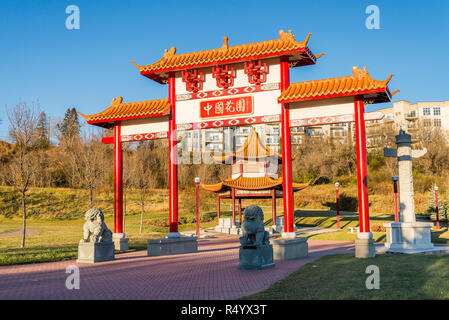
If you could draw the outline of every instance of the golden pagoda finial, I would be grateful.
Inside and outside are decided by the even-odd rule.
[[[86,120],[88,116],[86,115],[85,115],[79,111],[77,111],[77,113],[84,117]]]
[[[363,67],[363,70],[360,70],[357,66],[353,66],[352,70],[353,74],[359,78],[365,77],[365,76],[369,75],[369,73],[366,69],[366,66]]]
[[[131,60],[130,62],[137,68],[140,70],[141,70],[142,66],[137,65],[134,61]]]
[[[393,96],[397,93],[401,91],[399,89],[391,93],[391,96]]]
[[[123,98],[120,96],[118,96],[118,97],[112,100],[111,105],[111,106],[115,107],[120,105],[121,103],[122,105]]]
[[[303,42],[304,46],[307,46],[309,40],[312,33],[308,33],[307,37],[306,38]]]
[[[286,41],[288,41],[295,40],[291,30],[289,30],[289,33],[286,33],[284,30],[280,30],[279,33],[280,39]]]
[[[222,46],[221,49],[226,50],[228,49],[228,36],[224,36],[223,38],[223,42],[224,41]]]
[[[164,58],[170,57],[175,55],[176,53],[176,48],[174,47],[170,47],[172,48],[168,51],[169,50],[165,49],[163,57]]]
[[[394,75],[395,74],[391,74],[385,82],[387,84],[391,79]]]

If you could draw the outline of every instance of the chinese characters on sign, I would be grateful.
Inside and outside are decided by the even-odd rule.
[[[231,98],[216,100],[200,101],[200,118],[212,118],[228,116],[253,114],[253,103],[252,96],[246,96],[242,97]]]

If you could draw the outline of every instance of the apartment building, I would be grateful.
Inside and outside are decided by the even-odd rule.
[[[449,130],[449,100],[437,102],[420,102],[413,104],[404,100],[402,101],[394,102],[392,107],[379,110],[384,113],[383,119],[366,121],[367,135],[367,147],[369,148],[376,145],[376,129],[386,124],[391,124],[396,131],[402,128],[410,132],[417,128],[421,120],[424,126],[429,128],[436,127]],[[184,151],[191,152],[202,152],[206,151],[217,152],[228,152],[240,148],[246,140],[252,126],[237,126],[233,127],[215,128],[186,131],[182,133],[183,139],[182,147]],[[341,123],[303,127],[291,127],[291,137],[292,145],[299,145],[303,142],[305,137],[313,138],[318,137],[330,137],[342,141],[347,138],[355,139],[355,126],[353,122]],[[258,124],[254,126],[266,145],[276,152],[280,151],[280,124]]]
[[[400,101],[393,103],[393,107],[379,110],[385,114],[385,118],[373,123],[392,123],[396,129],[402,128],[408,131],[415,129],[419,124],[420,121],[424,127],[437,127],[445,130],[449,130],[449,100],[445,101],[429,102],[420,102],[413,104],[406,101]]]
[[[182,148],[184,152],[227,152],[239,149],[245,142],[251,130],[251,126],[238,126],[234,127],[214,128],[195,130],[180,132],[182,143]],[[254,127],[265,144],[271,149],[276,152],[280,152],[280,124],[257,124],[252,126]],[[296,127],[291,129],[291,133],[292,145],[301,144],[305,133],[312,134],[316,134],[312,130],[308,131],[301,127]]]

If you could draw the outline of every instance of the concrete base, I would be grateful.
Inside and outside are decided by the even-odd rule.
[[[179,237],[177,238],[151,239],[148,240],[147,256],[157,256],[178,254],[193,253],[198,251],[197,237]]]
[[[241,228],[239,227],[231,228],[233,227],[225,227],[217,226],[213,229],[217,232],[229,234],[237,234],[235,235],[241,234]]]
[[[115,250],[122,251],[130,250],[129,249],[129,238],[114,238],[112,239],[114,244]]]
[[[274,260],[288,260],[295,259],[304,258],[308,256],[308,248],[307,237],[295,237],[297,238],[287,239],[283,238],[271,240],[273,248],[274,256]]]
[[[166,236],[166,238],[177,238],[181,237],[181,234],[178,232],[168,232]]]
[[[374,244],[374,238],[373,240],[372,235],[370,232],[368,237],[363,236],[362,237],[360,233],[358,235],[358,239],[355,240],[355,257],[358,258],[371,258],[375,257],[376,253],[375,247]]]
[[[218,222],[218,225],[219,227],[230,228],[232,227],[232,218],[220,218]],[[236,223],[235,227],[240,227],[240,222],[239,218],[236,218]]]
[[[114,242],[104,243],[99,243],[85,242],[81,240],[78,247],[78,258],[76,261],[79,263],[94,263],[113,260],[115,259],[114,252]]]
[[[377,249],[377,253],[390,253],[395,254],[393,253],[406,254],[417,254],[421,253],[426,254],[448,254],[449,252],[449,246],[435,246],[431,249],[427,249],[423,250],[415,249],[417,250],[410,249],[400,250],[390,249],[386,247],[379,248]]]
[[[270,268],[275,266],[273,259],[273,247],[270,245],[263,245],[259,246],[241,246],[239,250],[239,262],[238,269],[249,270],[257,270]]]
[[[434,246],[431,242],[431,228],[433,227],[433,223],[421,222],[395,222],[393,223],[385,223],[387,240],[384,247],[388,248],[386,252],[405,253],[416,253],[434,250]]]

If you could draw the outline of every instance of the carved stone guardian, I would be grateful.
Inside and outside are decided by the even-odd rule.
[[[243,235],[240,238],[241,245],[239,251],[239,269],[264,269],[274,267],[273,256],[273,249],[269,240],[269,233],[264,228],[264,218],[262,209],[259,206],[251,205],[244,210],[244,218],[242,226]]]
[[[90,208],[85,214],[85,219],[86,221],[83,227],[83,239],[81,239],[78,248],[78,257],[77,262],[82,263],[92,263],[104,261],[114,260],[114,244],[112,240],[112,232],[107,227],[104,221],[104,216],[101,210],[97,208]]]

